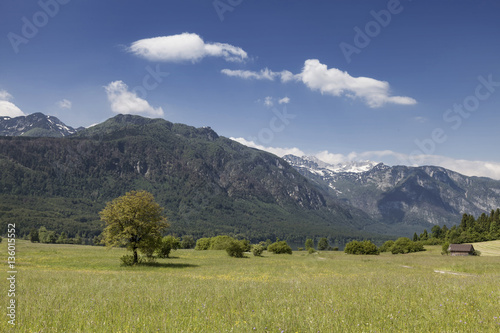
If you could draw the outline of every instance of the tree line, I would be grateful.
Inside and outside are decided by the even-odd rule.
[[[452,226],[450,229],[445,224],[441,227],[438,225],[433,226],[430,233],[425,229],[419,236],[416,232],[413,236],[413,241],[423,241],[424,244],[433,245],[442,244],[446,242],[455,244],[479,242],[495,240],[500,239],[500,209],[492,210],[488,216],[486,213],[481,214],[477,219],[471,214],[463,214],[460,224]]]

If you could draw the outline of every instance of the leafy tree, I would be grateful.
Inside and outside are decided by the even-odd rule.
[[[45,240],[46,244],[47,243],[55,244],[57,240],[57,236],[55,231],[48,231]]]
[[[277,254],[292,254],[292,250],[290,246],[288,245],[286,241],[278,241],[268,246],[268,251]]]
[[[323,251],[323,250],[327,250],[329,248],[329,244],[327,239],[328,238],[324,237],[320,239],[318,243],[318,250]]]
[[[182,249],[191,249],[195,247],[196,243],[192,235],[183,235],[182,238],[180,245]]]
[[[431,230],[431,237],[434,238],[441,238],[442,230],[439,225],[434,225]]]
[[[308,250],[310,248],[314,248],[314,243],[313,239],[308,238],[307,240],[306,238],[305,245],[306,250]]]
[[[427,240],[428,238],[428,233],[426,229],[424,229],[424,232],[420,235],[419,239],[423,241]]]
[[[126,246],[128,250],[132,251],[133,257],[132,265],[138,264],[138,250],[144,253],[150,252],[152,247],[156,247],[161,237],[161,232],[169,226],[162,214],[162,208],[156,203],[152,194],[146,191],[132,191],[107,203],[105,208],[100,213],[101,219],[106,223],[106,227],[103,232],[103,241],[108,247],[119,246]]]
[[[442,239],[444,239],[447,235],[449,230],[448,229],[446,225],[443,225],[442,229],[441,238]]]
[[[63,231],[58,238],[56,242],[56,243],[60,244],[64,244],[68,242],[67,236],[66,232]]]
[[[159,245],[158,249],[158,253],[159,257],[164,258],[169,258],[169,255],[172,250],[176,250],[181,247],[180,246],[181,244],[180,240],[172,235],[168,235],[168,236],[163,237]]]
[[[39,236],[38,230],[34,228],[32,228],[29,235],[29,238],[32,243],[34,242],[38,242],[40,241]]]
[[[38,231],[39,238],[39,242],[46,243],[48,242],[46,240],[48,232],[46,228],[43,226],[41,226]]]

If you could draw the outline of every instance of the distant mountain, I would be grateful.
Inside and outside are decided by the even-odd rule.
[[[16,136],[39,137],[62,137],[74,134],[78,131],[73,128],[66,125],[57,118],[53,116],[48,116],[41,113],[34,113],[27,116],[21,116],[13,118],[4,116],[0,116],[0,136]]]
[[[338,239],[368,236],[360,231],[374,222],[366,213],[332,197],[328,193],[309,181],[282,159],[269,153],[250,148],[218,135],[209,127],[197,128],[160,119],[152,119],[128,115],[119,115],[105,122],[64,138],[32,138],[0,137],[0,223],[18,222],[20,235],[29,232],[29,228],[44,225],[50,230],[67,231],[70,235],[80,232],[88,237],[98,234],[102,229],[98,214],[106,202],[124,194],[128,191],[144,189],[150,191],[165,209],[173,232],[180,234],[192,234],[197,237],[225,234],[241,235],[254,240],[278,237],[302,243],[306,237],[323,236]]]
[[[436,224],[450,226],[459,223],[463,213],[469,213],[477,216],[484,212],[489,212],[500,207],[500,181],[479,177],[468,177],[440,167],[431,166],[417,167],[397,166],[391,167],[386,165],[369,163],[365,165],[369,170],[362,172],[336,172],[322,166],[308,158],[301,158],[288,155],[283,158],[301,173],[336,198],[364,211],[372,217],[387,225],[388,229],[398,234],[411,233]]]
[[[331,164],[324,162],[313,156],[309,156],[299,157],[292,155],[287,155],[283,157],[283,158],[293,165],[296,168],[304,168],[318,174],[324,175],[324,176],[341,172],[359,173],[369,171],[379,163],[370,161],[352,161],[341,163],[335,164]]]

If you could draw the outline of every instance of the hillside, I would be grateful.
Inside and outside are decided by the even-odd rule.
[[[45,226],[51,230],[66,231],[72,235],[79,231],[88,237],[98,234],[102,228],[97,214],[106,202],[133,189],[144,189],[152,192],[163,207],[172,225],[171,231],[180,234],[191,234],[197,237],[228,233],[258,240],[277,237],[301,241],[307,236],[329,236],[333,238],[357,237],[365,226],[375,223],[365,213],[336,200],[310,182],[283,160],[271,154],[250,148],[218,135],[208,127],[196,128],[159,119],[119,115],[103,123],[81,131],[71,137],[55,138],[0,137],[0,214],[3,224],[14,221],[20,226],[20,234],[27,233],[31,227]]]
[[[425,228],[430,229],[434,225],[444,225],[451,226],[459,223],[463,212],[478,216],[500,207],[500,181],[481,177],[469,177],[440,167],[430,166],[417,167],[397,166],[392,167],[381,164],[373,166],[365,171],[361,169],[357,172],[337,172],[328,167],[303,158],[290,155],[284,158],[302,174],[336,198],[362,210],[375,219],[386,223],[393,232],[410,234],[415,231],[419,233]]]

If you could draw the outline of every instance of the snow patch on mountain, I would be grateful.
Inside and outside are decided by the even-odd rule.
[[[323,177],[332,175],[332,173],[361,173],[369,171],[381,163],[370,161],[347,161],[343,163],[331,164],[320,160],[314,156],[304,156],[300,157],[292,155],[287,155],[282,157],[295,168],[305,168],[310,172]]]

